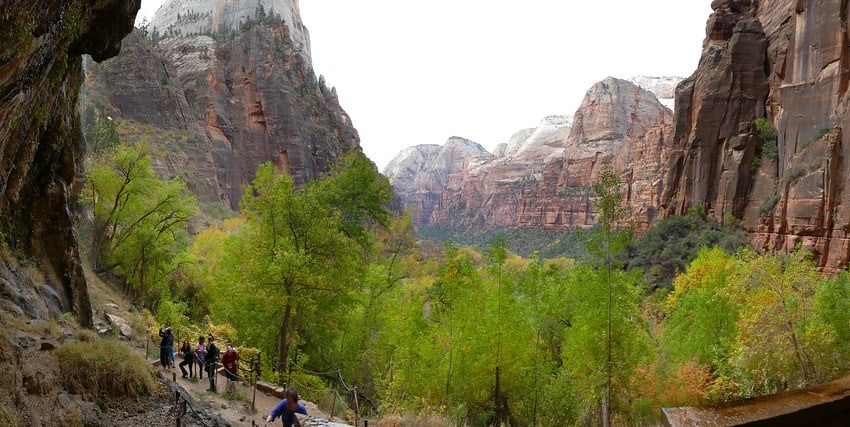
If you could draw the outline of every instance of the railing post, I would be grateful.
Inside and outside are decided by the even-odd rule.
[[[291,378],[293,363],[293,362],[290,358],[289,363],[289,367],[287,375],[287,384],[290,384],[291,382]]]
[[[251,370],[251,378],[253,383],[253,387],[252,406],[251,404],[252,411],[256,411],[255,406],[257,386],[258,379],[256,375],[257,375],[258,371],[255,372],[254,365],[260,363],[257,361],[252,363]]]
[[[337,390],[334,386],[333,393],[332,407],[331,410],[330,418],[331,422],[334,416],[335,406],[337,395]]]
[[[354,394],[355,408],[355,426],[357,426],[359,422],[359,405],[357,393],[357,389],[356,385],[353,389]]]
[[[176,425],[177,427],[181,427],[181,418],[182,416],[179,409],[180,407],[180,396],[179,391],[175,391],[175,406],[178,408],[176,420]]]

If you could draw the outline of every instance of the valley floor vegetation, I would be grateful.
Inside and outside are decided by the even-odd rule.
[[[151,170],[150,154],[143,145],[110,148],[91,159],[83,204],[90,217],[83,240],[98,273],[118,284],[139,308],[154,313],[153,331],[160,323],[187,330],[208,331],[211,324],[222,338],[261,351],[265,378],[298,386],[305,398],[321,403],[337,392],[354,408],[355,393],[361,414],[372,416],[435,416],[462,425],[583,425],[600,423],[607,415],[616,425],[656,423],[662,407],[712,404],[796,388],[846,375],[850,338],[850,277],[846,272],[824,280],[806,253],[760,254],[746,248],[744,235],[732,223],[717,225],[696,208],[687,216],[666,218],[638,239],[618,224],[618,181],[613,177],[596,188],[602,216],[600,226],[582,236],[588,244],[583,258],[522,256],[509,252],[507,238],[496,238],[484,249],[419,241],[408,217],[391,214],[392,188],[361,153],[346,155],[329,174],[300,188],[271,164],[263,165],[245,191],[239,215],[198,227],[198,204],[179,180],[157,180]]]

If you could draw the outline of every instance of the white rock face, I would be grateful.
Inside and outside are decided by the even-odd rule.
[[[638,203],[629,213],[647,219],[651,214],[642,206],[657,206],[659,159],[672,129],[672,112],[658,101],[656,95],[629,81],[608,77],[591,87],[574,116],[546,116],[537,127],[516,132],[507,143],[498,146],[494,155],[485,152],[475,144],[460,138],[451,138],[444,147],[430,145],[404,150],[388,167],[386,172],[402,203],[407,207],[416,206],[414,221],[418,225],[460,224],[493,227],[540,227],[558,229],[592,226],[596,219],[588,200],[590,189],[603,164],[610,161],[617,171],[629,170],[632,185],[648,197],[629,199]],[[655,89],[670,88],[663,95],[672,95],[674,84],[669,78],[666,86],[659,84]]]
[[[383,172],[386,177],[403,179],[406,181],[415,178],[433,166],[434,160],[439,154],[442,149],[442,146],[434,144],[412,146],[404,149],[400,152],[388,163]]]
[[[404,149],[390,161],[383,171],[384,175],[390,178],[391,182],[406,183],[415,181],[415,188],[421,188],[439,190],[443,188],[446,178],[451,174],[462,171],[470,159],[477,158],[490,158],[494,157],[486,149],[476,142],[459,137],[450,137],[444,145],[427,144],[414,146]]]
[[[249,19],[253,19],[261,5],[266,15],[273,13],[280,16],[289,28],[291,37],[296,45],[301,47],[302,54],[309,63],[310,59],[310,46],[309,33],[301,19],[299,7],[299,0],[166,0],[156,12],[150,24],[150,32],[157,31],[161,34],[178,33],[183,35],[200,34],[209,32],[213,33],[238,29],[239,24]]]
[[[506,155],[508,143],[500,143],[494,148],[493,155],[496,157],[503,157]]]
[[[476,142],[458,137],[450,137],[443,146],[430,144],[411,147],[402,150],[384,169],[383,174],[388,177],[397,194],[407,208],[417,207],[417,224],[427,221],[439,197],[449,184],[450,177],[456,174],[462,174],[464,170],[474,168],[494,158],[486,149]]]
[[[644,76],[637,76],[630,79],[631,82],[644,89],[653,93],[664,106],[672,110],[674,109],[675,97],[675,87],[685,78],[676,76],[664,76],[660,77]]]
[[[160,42],[160,47],[173,62],[180,76],[204,72],[215,67],[216,61],[215,51],[216,45],[216,41],[211,37],[203,35],[197,35],[186,37],[175,37],[164,39]]]
[[[566,155],[568,159],[588,158],[598,152],[613,156],[625,141],[634,140],[648,128],[661,120],[669,123],[672,119],[672,111],[664,107],[652,93],[629,81],[609,77],[591,86],[576,114],[566,146]]]
[[[564,115],[552,115],[544,118],[536,128],[522,130],[514,134],[508,145],[505,156],[514,160],[529,161],[547,161],[563,155],[563,149],[570,132],[574,116]]]

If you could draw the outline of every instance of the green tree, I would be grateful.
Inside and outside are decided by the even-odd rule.
[[[164,285],[167,277],[175,267],[175,260],[187,241],[186,229],[188,221],[196,215],[198,209],[196,199],[189,194],[185,184],[178,179],[166,180],[159,179],[152,170],[150,154],[144,145],[117,148],[94,159],[90,165],[82,200],[92,211],[93,217],[90,251],[90,258],[97,273],[114,273],[125,279],[125,292],[139,300],[159,296],[159,292],[151,292],[157,285]],[[152,307],[155,300],[148,300],[147,304]]]
[[[604,273],[606,279],[605,283],[608,293],[606,305],[607,309],[607,320],[605,329],[606,355],[606,382],[602,405],[602,417],[603,425],[607,426],[611,424],[612,366],[612,317],[614,284],[612,274],[615,269],[615,254],[624,251],[630,238],[630,234],[625,230],[617,229],[623,218],[624,210],[619,178],[609,165],[605,165],[602,170],[598,181],[592,185],[597,198],[596,204],[598,215],[599,234],[598,239],[590,241],[589,252],[604,263],[599,267]]]
[[[386,225],[391,192],[388,182],[375,171],[373,165],[360,152],[344,157],[341,164],[325,178],[307,183],[302,189],[296,189],[291,176],[276,171],[271,164],[261,165],[252,184],[245,189],[242,206],[245,223],[241,230],[230,238],[225,248],[221,280],[217,281],[217,300],[225,317],[240,330],[246,329],[246,336],[269,345],[267,325],[277,324],[277,350],[279,373],[289,360],[289,345],[304,338],[308,320],[314,324],[310,328],[321,329],[322,316],[312,315],[318,311],[332,313],[336,306],[350,304],[352,292],[360,287],[360,281],[367,270],[365,261],[374,241],[369,225]],[[251,310],[257,316],[243,316],[241,310]]]
[[[662,367],[663,375],[674,375],[691,364],[702,366],[712,377],[704,399],[708,401],[722,401],[771,393],[832,379],[847,369],[842,352],[848,346],[841,341],[847,334],[847,296],[850,291],[844,276],[824,281],[808,255],[801,251],[785,254],[759,255],[747,250],[733,256],[715,248],[702,251],[684,274],[676,279],[675,288],[668,298],[668,312],[662,336],[662,358],[668,365]],[[683,390],[695,385],[681,381]],[[702,383],[702,379],[698,376],[692,378]]]
[[[673,364],[683,364],[695,358],[700,363],[709,364],[716,370],[725,366],[732,346],[737,338],[737,325],[739,305],[732,297],[733,288],[738,285],[740,266],[735,257],[727,254],[719,248],[703,249],[687,269],[686,273],[676,278],[674,291],[667,296],[667,311],[662,340],[665,353]]]
[[[629,245],[628,269],[641,268],[650,288],[658,288],[671,289],[673,280],[677,275],[682,273],[697,256],[703,248],[720,247],[731,255],[747,244],[747,237],[743,230],[735,224],[720,224],[716,221],[707,218],[701,208],[694,209],[685,216],[676,215],[663,219]]]
[[[748,372],[742,378],[748,394],[772,393],[789,387],[795,388],[807,385],[815,380],[818,362],[812,358],[812,346],[805,339],[805,331],[809,323],[816,288],[821,279],[808,254],[802,251],[796,251],[791,254],[758,255],[745,250],[741,255],[746,265],[741,275],[743,287],[738,297],[741,305],[748,308],[742,311],[739,320],[739,337],[733,350],[732,363]]]

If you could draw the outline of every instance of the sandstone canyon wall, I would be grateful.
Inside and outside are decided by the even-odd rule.
[[[702,56],[696,72],[676,88],[675,114],[632,115],[628,110],[655,111],[657,107],[630,95],[606,98],[603,92],[623,83],[603,82],[592,89],[577,113],[570,135],[543,144],[554,150],[547,161],[535,163],[508,155],[508,144],[498,148],[496,157],[483,163],[470,160],[463,173],[451,176],[441,197],[429,196],[433,206],[421,210],[429,216],[417,218],[420,225],[460,219],[486,227],[514,226],[556,228],[586,226],[593,223],[592,201],[586,196],[602,161],[611,163],[624,180],[623,190],[631,217],[646,225],[667,215],[684,213],[698,205],[719,221],[739,220],[761,250],[788,251],[800,245],[814,254],[820,267],[829,272],[846,267],[850,261],[850,181],[850,140],[843,130],[849,120],[847,88],[850,81],[850,40],[848,22],[850,2],[843,0],[714,0],[708,21]],[[524,141],[530,130],[516,137]]]
[[[589,226],[595,223],[592,186],[605,163],[626,174],[628,204],[634,217],[648,223],[657,213],[658,200],[665,186],[657,177],[667,172],[663,157],[672,136],[672,112],[661,103],[654,94],[628,81],[608,77],[591,88],[574,116],[551,116],[544,118],[538,127],[517,132],[508,143],[498,146],[493,155],[476,144],[476,150],[457,150],[459,138],[451,138],[442,149],[438,146],[421,146],[401,152],[385,170],[403,203],[418,206],[417,225],[447,224],[463,227],[541,227],[549,229],[563,229]],[[453,150],[455,154],[452,166],[428,160],[439,153]]]
[[[115,55],[120,51],[121,39],[131,31],[140,0],[107,0],[95,2],[76,0],[59,2],[42,0],[28,1],[12,0],[4,2],[0,20],[0,157],[0,235],[9,250],[36,262],[45,275],[45,283],[28,283],[18,271],[0,259],[0,308],[25,318],[46,318],[49,313],[73,312],[82,326],[92,326],[92,316],[75,233],[72,226],[72,218],[79,187],[77,177],[81,165],[82,141],[77,105],[82,78],[82,55],[88,53],[98,62]]]
[[[329,89],[322,78],[317,78],[310,65],[308,52],[301,47],[309,44],[309,37],[298,16],[297,1],[280,1],[273,4],[275,12],[287,10],[292,16],[242,19],[243,26],[213,33],[195,34],[191,25],[182,28],[185,11],[204,4],[232,7],[253,12],[257,1],[198,2],[193,0],[175,0],[164,3],[152,23],[167,23],[173,30],[171,36],[161,36],[155,43],[139,34],[126,38],[123,55],[107,63],[90,67],[87,73],[86,103],[118,120],[124,139],[129,141],[145,139],[159,146],[166,155],[156,158],[155,167],[162,176],[182,176],[204,204],[220,203],[237,210],[243,186],[251,180],[258,165],[269,160],[291,173],[298,184],[321,176],[341,154],[359,148],[359,137],[348,116],[340,106],[334,89]],[[304,38],[301,42],[292,39],[297,34]],[[264,2],[267,11],[272,2]]]
[[[843,129],[849,118],[847,92],[850,58],[847,17],[850,12],[850,4],[842,0],[715,0],[712,5],[714,11],[708,22],[702,57],[697,72],[677,90],[676,133],[670,164],[674,166],[661,206],[670,213],[682,213],[691,206],[702,205],[719,220],[730,214],[741,220],[758,245],[766,250],[790,250],[799,245],[813,252],[822,268],[830,270],[846,267],[850,256],[847,233],[850,228],[850,199],[848,195],[848,137]],[[757,119],[764,119],[776,129],[776,140],[757,130]]]

